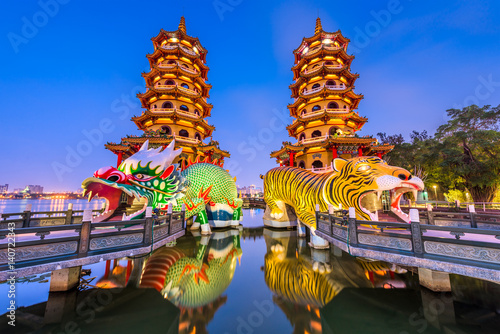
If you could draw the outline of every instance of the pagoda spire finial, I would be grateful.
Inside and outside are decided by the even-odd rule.
[[[179,25],[178,30],[183,31],[181,32],[186,33],[186,27],[185,20],[184,16],[181,16],[180,22]]]
[[[321,19],[318,17],[316,20],[315,35],[322,31]]]

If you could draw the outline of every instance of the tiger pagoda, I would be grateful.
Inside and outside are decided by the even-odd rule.
[[[145,141],[149,139],[149,147],[165,147],[175,139],[175,148],[182,148],[182,154],[174,160],[174,163],[189,163],[189,161],[217,160],[218,164],[223,164],[224,158],[231,157],[228,152],[220,149],[217,141],[212,140],[212,134],[215,129],[213,125],[208,124],[205,118],[211,116],[212,105],[207,102],[211,85],[207,83],[207,76],[209,69],[206,64],[207,51],[197,38],[187,35],[186,30],[185,18],[182,16],[177,31],[166,31],[162,29],[157,36],[152,38],[154,52],[146,56],[149,61],[150,69],[148,73],[141,73],[146,83],[146,92],[137,94],[144,110],[141,115],[132,117],[139,130],[143,131],[143,135],[129,135],[123,138],[120,143],[108,143],[104,146],[118,156],[117,164],[136,153]],[[209,138],[207,145],[203,141]]]
[[[350,69],[354,56],[346,53],[350,39],[343,36],[340,30],[332,33],[323,31],[320,18],[317,18],[314,37],[303,38],[301,45],[294,51],[295,64],[292,68],[294,83],[289,86],[294,102],[287,106],[294,121],[287,128],[290,136],[297,140],[297,143],[284,142],[280,149],[271,153],[271,158],[275,158],[281,166],[293,166],[318,172],[327,172],[332,170],[331,164],[334,158],[340,157],[348,159],[359,156],[382,156],[394,148],[390,145],[378,145],[377,139],[369,136],[359,137],[356,132],[360,130],[367,121],[367,118],[359,115],[357,108],[364,96],[354,92],[354,83],[360,74],[353,74]]]

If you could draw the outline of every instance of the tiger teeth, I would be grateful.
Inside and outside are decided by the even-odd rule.
[[[382,193],[382,191],[378,191],[380,190],[376,191],[377,195],[377,199],[380,200]]]

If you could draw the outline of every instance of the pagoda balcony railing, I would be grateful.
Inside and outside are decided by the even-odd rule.
[[[349,111],[349,109],[348,108],[342,109],[344,108],[339,108],[331,109],[333,108],[327,109],[329,108],[326,108],[322,109],[314,111],[301,114],[300,116],[302,119],[309,118],[319,115],[320,115],[326,112],[327,113],[348,113]],[[297,121],[296,119],[294,122]]]
[[[187,53],[194,56],[198,56],[197,55],[194,51],[192,51],[185,47],[181,46],[180,47],[181,49]]]
[[[193,69],[181,66],[180,68],[185,71],[193,74],[197,74],[199,72],[195,69]]]
[[[310,50],[305,54],[307,55],[311,55],[316,53],[322,50],[322,48],[328,50],[338,50],[341,48],[336,46],[331,46],[323,45],[323,46],[316,49]]]
[[[176,141],[185,142],[195,144],[201,143],[199,139],[190,138],[177,135],[174,135],[174,137]]]
[[[172,50],[178,48],[178,46],[176,45],[164,45],[160,47],[167,50]]]
[[[312,138],[303,139],[299,141],[299,144],[304,145],[302,144],[306,144],[320,142],[327,140],[329,137],[329,135],[323,135],[325,136],[321,136]]]
[[[324,85],[310,90],[304,91],[303,90],[302,95],[310,95],[322,90],[326,87],[327,89],[332,90],[342,90],[346,89],[346,85],[342,83],[343,84],[337,85]]]
[[[342,90],[346,89],[346,85],[342,83],[343,84],[337,85],[325,85],[326,88],[330,90]]]
[[[308,169],[306,169],[315,173],[325,173],[333,171],[333,167],[330,165],[328,166],[327,166],[319,168],[312,167],[312,168]]]
[[[307,69],[302,73],[307,74],[312,73],[318,71],[322,69],[322,67],[320,66],[317,67],[312,69]],[[325,67],[334,68],[341,68],[344,66],[340,64],[333,64],[331,65],[325,65]]]
[[[178,86],[178,89],[187,93],[191,95],[196,95],[194,96],[201,94],[198,92],[181,86]]]
[[[171,69],[169,68],[174,68],[178,65],[176,64],[167,64],[159,63],[157,66],[160,68],[166,68]]]
[[[169,90],[173,89],[177,86],[175,85],[168,85],[156,84],[155,87],[156,88],[160,89]]]
[[[170,114],[176,113],[183,116],[195,119],[202,117],[198,114],[188,112],[175,108],[151,108],[150,111],[154,113],[155,112],[159,112],[163,113]]]

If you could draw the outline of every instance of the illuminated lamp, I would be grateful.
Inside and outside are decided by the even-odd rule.
[[[330,39],[325,39],[321,42],[324,44],[331,44],[332,42],[332,40]]]
[[[179,78],[189,82],[191,82],[193,81],[189,78],[185,76],[180,76]]]
[[[171,38],[167,41],[173,43],[177,43],[178,41],[178,39],[176,38]]]
[[[156,101],[157,99],[157,97],[151,97],[153,98],[149,99],[150,104],[151,103]]]
[[[203,109],[203,107],[198,103],[197,103],[194,105],[200,109]]]
[[[197,83],[193,84],[200,90],[202,90],[201,86]]]
[[[196,46],[194,47],[193,48],[194,52],[198,54],[199,52]]]
[[[321,76],[317,76],[312,78],[311,78],[308,83],[313,83],[322,79],[322,78]]]
[[[340,81],[341,81],[347,84],[347,81],[345,77],[343,75],[340,79]]]
[[[329,74],[324,77],[327,79],[338,79],[338,76],[333,74]]]
[[[307,47],[301,52],[304,54],[308,52],[309,50],[309,48]]]
[[[180,60],[182,60],[190,64],[192,64],[192,61],[189,59],[185,57],[181,57]]]
[[[192,103],[192,100],[188,98],[181,96],[177,99],[187,102]]]
[[[343,65],[345,63],[341,60],[343,59],[337,58],[337,60],[336,58],[337,62]]]
[[[307,84],[308,83],[303,83],[299,88],[299,90],[302,90]]]
[[[171,119],[167,118],[158,118],[157,122],[155,123],[158,124],[171,124],[174,122]]]
[[[343,100],[348,103],[351,103],[351,100],[349,98],[345,97]]]
[[[307,69],[308,64],[304,64],[306,65],[302,66],[301,71],[303,71],[306,67]]]
[[[158,82],[156,81],[160,80],[160,76],[157,76],[155,77],[153,82]]]
[[[166,74],[161,77],[165,78],[176,78],[176,75],[174,74]]]
[[[321,60],[321,59],[317,57],[318,58],[314,58],[314,59],[310,61],[309,65],[312,64],[313,64]]]
[[[296,128],[296,132],[299,132],[305,129],[304,128],[301,124],[301,126],[299,126]]]
[[[161,46],[165,45],[167,42],[167,40],[163,40],[161,44]]]
[[[307,104],[304,103],[300,104],[297,108],[297,109],[301,109],[302,108]]]
[[[154,123],[151,121],[147,121],[143,124],[146,126],[150,126]]]
[[[309,128],[314,127],[318,125],[322,125],[323,123],[323,121],[316,120],[316,121],[309,122],[307,126],[307,128]]]
[[[309,102],[311,102],[309,103],[315,102],[323,99],[320,97],[316,97],[312,99],[311,98]]]
[[[167,58],[165,59],[178,59],[178,57],[174,55],[169,55],[165,57]]]
[[[204,134],[205,134],[205,129],[203,127],[197,126],[196,129]]]
[[[200,71],[200,69],[196,64],[192,65],[195,66],[193,67],[199,71]]]
[[[187,46],[192,47],[192,44],[185,40],[182,40],[181,43]]]
[[[332,56],[326,56],[325,55],[324,60],[334,60],[336,59]]]
[[[179,123],[177,124],[189,126],[193,126],[194,125],[190,122],[182,120],[177,121],[177,123]]]

